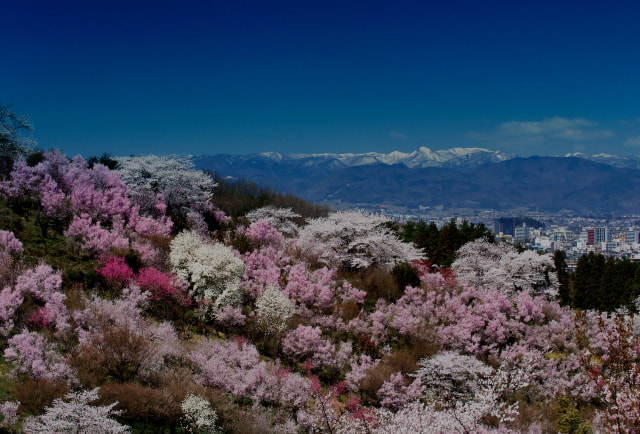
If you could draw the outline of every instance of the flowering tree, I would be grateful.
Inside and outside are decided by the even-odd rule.
[[[66,305],[64,303],[66,296],[62,291],[62,277],[60,271],[54,271],[48,264],[42,264],[34,269],[28,270],[18,277],[14,287],[7,286],[0,293],[0,334],[7,336],[11,331],[14,325],[14,315],[16,311],[23,303],[26,297],[30,297],[41,305],[30,317],[38,327],[52,326],[59,335],[69,331],[70,327]]]
[[[19,156],[24,156],[27,152],[35,143],[32,137],[28,136],[25,132],[34,130],[28,118],[17,114],[12,110],[10,105],[0,104],[0,176],[4,175],[6,170],[10,167],[12,162]]]
[[[297,235],[299,229],[298,225],[293,221],[301,219],[300,215],[292,211],[291,208],[278,208],[271,206],[267,206],[250,211],[246,216],[252,223],[262,220],[266,222],[267,224],[283,234],[291,236]]]
[[[66,434],[70,433],[85,434],[118,434],[131,432],[128,427],[112,418],[121,412],[113,410],[117,402],[103,406],[93,406],[88,403],[99,399],[98,388],[91,390],[70,393],[65,396],[65,400],[58,398],[54,400],[52,406],[46,408],[44,415],[28,417],[23,424],[22,428],[26,434]]]
[[[0,230],[0,287],[11,283],[15,277],[17,273],[14,263],[15,259],[21,255],[24,251],[22,243],[15,236],[13,232],[9,231]],[[7,303],[0,301],[0,306],[1,306]],[[2,320],[2,314],[0,313],[0,322]],[[0,307],[0,312],[3,311]]]
[[[282,243],[283,239],[282,234],[272,227],[264,220],[258,220],[249,226],[244,233],[255,248],[262,248],[271,245],[278,248]]]
[[[540,255],[532,251],[528,251],[518,254],[514,247],[504,243],[496,245],[482,238],[463,245],[457,252],[457,258],[452,267],[460,283],[464,285],[473,286],[483,289],[494,287],[508,295],[518,291],[528,291],[534,294],[546,294],[550,296],[556,296],[558,288],[558,281],[557,274],[553,271],[554,263],[550,254]]]
[[[278,404],[285,408],[294,410],[303,407],[309,398],[308,380],[296,373],[292,373],[280,367],[279,363],[269,362],[261,359],[255,346],[241,339],[233,341],[221,342],[205,341],[189,354],[189,358],[199,374],[199,381],[206,386],[218,387],[237,398],[248,398],[257,403],[268,401]]]
[[[174,210],[179,210],[184,207],[189,207],[196,204],[203,205],[209,201],[216,185],[210,175],[194,169],[194,165],[190,158],[177,156],[160,156],[151,155],[136,157],[118,157],[119,168],[118,170],[125,184],[131,189],[134,202],[143,208],[150,207],[149,198],[155,198],[157,194],[162,194],[168,207]]]
[[[69,366],[65,360],[56,350],[56,345],[48,341],[40,334],[33,332],[27,332],[26,330],[9,339],[8,346],[4,352],[4,358],[14,363],[14,373],[26,375],[34,379],[44,379],[53,382],[65,381],[72,386],[77,386],[78,384],[74,370]]]
[[[4,417],[0,425],[0,426],[5,427],[9,430],[10,433],[13,432],[13,428],[17,425],[19,418],[18,412],[17,412],[20,405],[20,402],[7,401],[0,405],[0,414]]]
[[[297,246],[301,249],[303,253],[316,258],[322,263],[329,265],[350,268],[358,268],[376,265],[391,269],[396,264],[423,258],[423,254],[410,244],[401,241],[383,224],[388,221],[386,217],[366,213],[362,211],[337,211],[326,217],[309,220],[307,226],[300,230]]]
[[[600,351],[592,349],[587,353],[584,361],[585,367],[588,371],[592,386],[605,404],[599,412],[605,424],[608,432],[623,433],[635,433],[640,425],[640,352],[640,336],[633,331],[633,322],[627,317],[616,315],[610,323],[600,321],[599,327],[606,349],[600,358],[592,357]]]
[[[184,399],[181,404],[181,406],[184,416],[183,415],[184,426],[187,432],[197,434],[212,434],[217,432],[216,424],[217,418],[216,412],[207,400],[201,397],[190,393]]]
[[[200,312],[203,317],[212,319],[222,306],[228,304],[233,305],[241,302],[240,279],[244,272],[244,264],[242,260],[236,257],[232,251],[221,243],[210,244],[205,242],[197,233],[185,231],[179,234],[171,243],[170,260],[174,273],[188,281],[191,286],[191,295],[200,305]]]
[[[479,389],[481,381],[492,375],[493,369],[473,357],[448,351],[420,361],[421,368],[414,374],[427,385],[426,394],[429,399],[435,399],[450,403],[461,400],[466,401],[472,399]]]
[[[463,432],[470,432],[476,428],[486,416],[493,415],[499,418],[500,422],[513,421],[518,414],[518,403],[507,405],[504,399],[507,394],[528,385],[529,373],[524,369],[517,371],[510,371],[502,369],[495,370],[471,356],[462,355],[450,352],[445,352],[428,359],[420,360],[421,367],[415,375],[424,380],[426,387],[426,395],[428,402],[444,409],[456,422]]]
[[[285,330],[288,322],[295,312],[294,308],[290,300],[280,290],[273,286],[268,286],[264,293],[256,300],[256,314],[259,326],[269,334],[273,331],[277,333]]]
[[[0,230],[0,252],[5,253],[9,255],[18,255],[24,252],[23,245],[15,236],[13,232],[9,231]]]

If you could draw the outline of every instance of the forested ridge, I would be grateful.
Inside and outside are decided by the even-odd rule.
[[[572,310],[562,298],[577,300],[577,269],[572,293],[565,293],[566,278],[556,258],[494,242],[483,225],[396,225],[382,216],[359,211],[335,211],[247,183],[227,181],[193,169],[190,159],[169,156],[69,158],[56,150],[13,156],[0,184],[0,326],[1,361],[0,410],[3,432],[169,433],[190,432],[583,432],[596,431],[633,432],[640,427],[637,356],[640,344],[631,313],[610,314],[589,308]]]

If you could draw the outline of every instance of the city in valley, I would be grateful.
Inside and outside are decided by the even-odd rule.
[[[497,239],[541,251],[552,252],[559,250],[565,252],[568,268],[573,270],[579,257],[590,252],[608,257],[625,258],[633,262],[640,261],[640,215],[582,217],[573,215],[555,214],[518,210],[506,211],[484,210],[432,210],[425,207],[409,213],[395,207],[392,212],[382,205],[380,211],[387,214],[391,219],[401,222],[422,220],[428,223],[433,222],[439,227],[449,224],[453,219],[459,225],[465,221],[476,224],[480,223],[493,232]]]

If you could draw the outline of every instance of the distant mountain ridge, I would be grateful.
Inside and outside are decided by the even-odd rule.
[[[410,168],[439,167],[472,166],[485,163],[505,161],[516,156],[500,151],[494,151],[482,148],[456,148],[434,151],[426,147],[421,147],[417,150],[409,153],[395,151],[387,154],[374,152],[362,153],[347,153],[339,154],[331,153],[309,154],[283,154],[275,152],[266,152],[244,156],[234,155],[226,155],[225,157],[239,160],[266,159],[281,163],[287,162],[305,165],[328,165],[336,167],[349,167],[378,164],[393,165],[400,164]]]
[[[563,157],[516,157],[507,153],[479,148],[458,148],[436,151],[423,147],[411,153],[394,152],[386,154],[372,152],[360,154],[295,154],[265,153],[246,155],[202,155],[194,158],[196,167],[216,172],[224,177],[242,178],[317,202],[327,201],[348,206],[374,206],[383,204],[411,208],[430,207],[490,209],[498,210],[520,207],[550,211],[567,210],[582,213],[640,213],[640,157],[628,156],[571,154]]]

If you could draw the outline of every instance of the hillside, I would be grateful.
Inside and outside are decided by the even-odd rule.
[[[396,231],[409,238],[406,227],[395,226],[383,216],[357,211],[330,211],[238,183],[225,187],[225,204],[235,211],[251,208],[231,201],[234,190],[242,193],[250,204],[270,205],[267,200],[284,201],[309,213],[307,220],[295,211],[268,205],[231,218],[210,202],[217,186],[211,176],[193,169],[190,159],[152,156],[120,158],[118,171],[80,156],[70,160],[55,150],[14,164],[10,175],[0,182],[0,421],[3,432],[46,433],[201,433],[414,432],[419,433],[608,431],[615,426],[636,427],[640,420],[633,412],[620,417],[617,408],[640,403],[637,357],[640,340],[628,315],[613,316],[561,306],[556,297],[561,287],[553,258],[486,240],[483,227],[460,226],[468,243],[464,244],[454,222],[438,231],[413,229],[417,245],[433,248],[436,235],[452,268],[434,268],[416,245],[400,240]],[[450,169],[434,168],[442,180],[452,176]],[[506,171],[522,171],[516,160]],[[583,163],[570,160],[578,172]],[[526,169],[539,174],[541,165]]]

